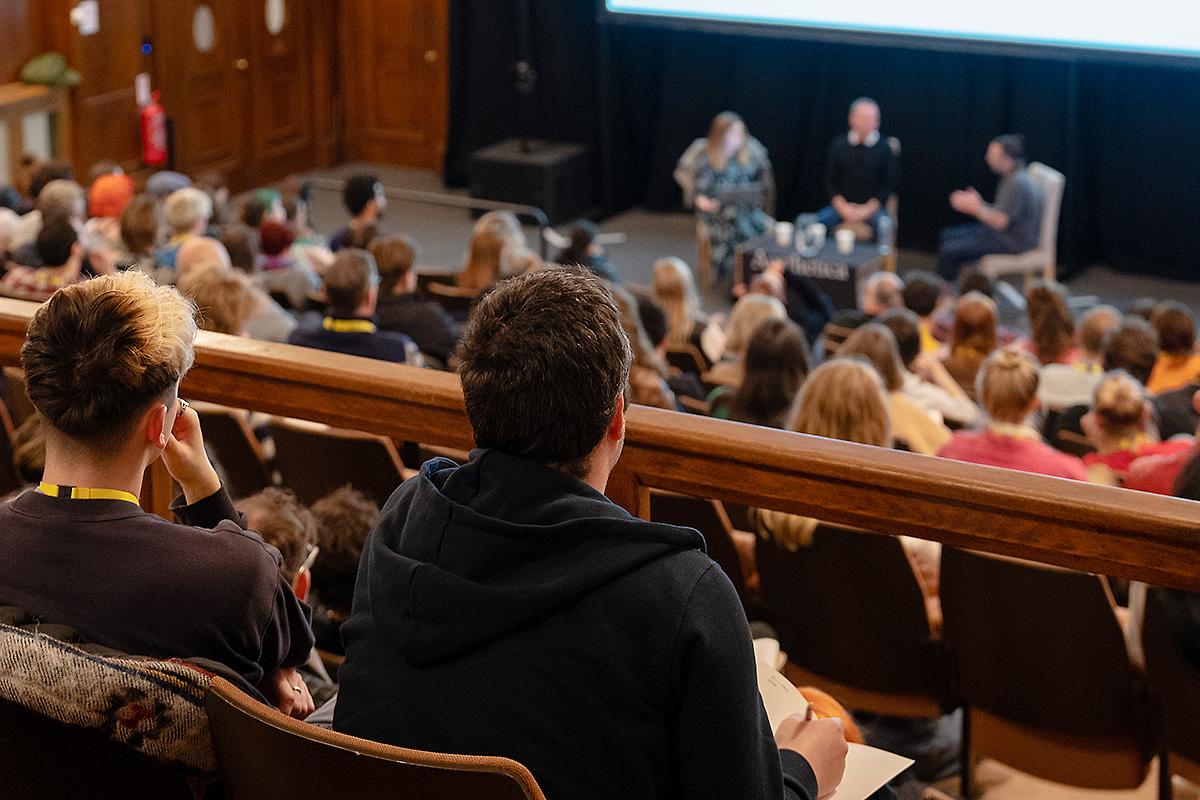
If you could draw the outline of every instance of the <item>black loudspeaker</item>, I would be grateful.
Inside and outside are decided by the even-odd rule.
[[[475,198],[515,203],[539,207],[546,212],[551,224],[582,217],[590,206],[591,172],[588,148],[580,144],[548,142],[527,142],[513,138],[476,151],[468,157],[468,179],[470,195]]]

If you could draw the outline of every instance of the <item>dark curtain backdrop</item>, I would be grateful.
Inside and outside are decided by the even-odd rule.
[[[883,131],[902,140],[899,237],[903,247],[933,250],[941,227],[959,220],[947,206],[947,194],[957,187],[973,184],[989,197],[996,183],[983,162],[983,151],[993,135],[1014,130],[1025,134],[1031,159],[1047,162],[1068,176],[1059,241],[1064,266],[1103,262],[1124,270],[1200,279],[1200,68],[1031,58],[830,43],[600,23],[592,0],[532,0],[534,60],[540,76],[534,132],[538,137],[583,142],[592,146],[596,203],[609,214],[640,203],[655,210],[679,207],[679,192],[670,175],[677,157],[721,109],[736,109],[771,153],[780,189],[780,216],[787,217],[823,204],[821,181],[825,151],[832,136],[844,130],[848,103],[860,94],[875,97],[883,109]],[[446,175],[449,183],[463,183],[468,152],[520,132],[530,121],[512,84],[517,44],[516,0],[452,0],[451,110]]]

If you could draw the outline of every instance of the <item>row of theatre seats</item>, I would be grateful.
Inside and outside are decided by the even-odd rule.
[[[1092,572],[1200,589],[1190,502],[1140,495],[1134,512],[1125,490],[1081,485],[636,407],[630,413],[626,453],[609,486],[613,499],[640,515],[701,529],[712,555],[734,582],[752,616],[764,616],[777,628],[795,682],[822,687],[853,709],[916,718],[964,708],[964,778],[977,758],[987,755],[1043,778],[1096,789],[1141,785],[1155,756],[1162,757],[1160,797],[1170,797],[1170,772],[1200,780],[1200,738],[1193,735],[1200,712],[1200,679],[1180,660],[1153,602],[1145,624],[1145,676],[1131,667],[1105,584]],[[381,503],[417,461],[444,447],[461,457],[471,438],[452,376],[204,334],[184,396],[338,424],[339,429],[276,418],[270,423],[276,451],[273,467],[306,503],[349,481]],[[387,777],[392,786],[423,786],[419,773],[439,757],[357,742],[292,723],[217,681],[202,692],[227,789],[235,797],[317,797],[272,764],[286,763],[311,780],[350,795],[347,782],[382,780],[376,758],[415,766],[410,775]],[[812,546],[793,551],[764,540],[757,541],[758,591],[748,581],[734,543],[735,527],[748,527],[745,506],[771,508],[843,523],[819,525]],[[238,493],[249,493],[274,479],[240,413],[214,407],[204,409],[206,435]],[[931,624],[924,597],[898,539],[861,529],[943,540],[941,569],[941,626]],[[504,779],[497,787],[431,792],[433,796],[538,797],[527,775],[513,765],[483,761]],[[0,732],[0,759],[16,740],[36,743],[63,731],[8,707]],[[28,310],[0,300],[0,364],[14,364]],[[239,724],[236,749],[221,745],[229,724]],[[981,554],[979,550],[1054,563],[1059,567]],[[351,432],[348,423],[374,432]]]

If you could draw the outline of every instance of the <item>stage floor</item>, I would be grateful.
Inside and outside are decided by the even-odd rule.
[[[649,284],[654,260],[665,255],[676,255],[693,264],[695,259],[694,229],[691,214],[651,212],[637,207],[607,219],[599,225],[601,232],[625,234],[626,242],[609,247],[609,258],[627,282]],[[388,231],[407,233],[417,239],[422,249],[421,263],[431,267],[452,269],[463,263],[472,223],[469,213],[459,209],[391,201],[382,227]],[[1200,282],[1177,281],[1154,276],[1120,273],[1098,264],[1072,273],[1063,280],[1074,296],[1096,296],[1099,302],[1109,303],[1123,309],[1142,297],[1177,300],[1200,310]],[[350,163],[309,173],[312,177],[342,177],[363,170],[375,170],[385,185],[425,191],[465,194],[462,190],[445,190],[437,173],[386,166]],[[330,234],[345,222],[339,194],[319,190],[313,194],[312,223],[319,232]],[[934,256],[930,253],[901,249],[899,259],[899,271],[933,268]],[[1004,322],[1020,325],[1022,314],[1007,303],[1000,303]],[[705,305],[712,311],[729,306],[719,292],[705,297]],[[529,229],[532,245],[536,230]]]

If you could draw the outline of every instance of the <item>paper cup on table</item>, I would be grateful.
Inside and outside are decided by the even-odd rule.
[[[840,229],[835,232],[836,247],[839,253],[843,255],[849,255],[854,251],[855,245],[855,235],[854,231],[847,229]]]
[[[818,222],[809,226],[810,238],[813,243],[813,248],[818,251],[825,247],[827,231],[826,225]]]
[[[791,222],[782,221],[776,223],[774,229],[774,233],[777,244],[782,247],[786,247],[791,246],[794,235],[794,226]]]

